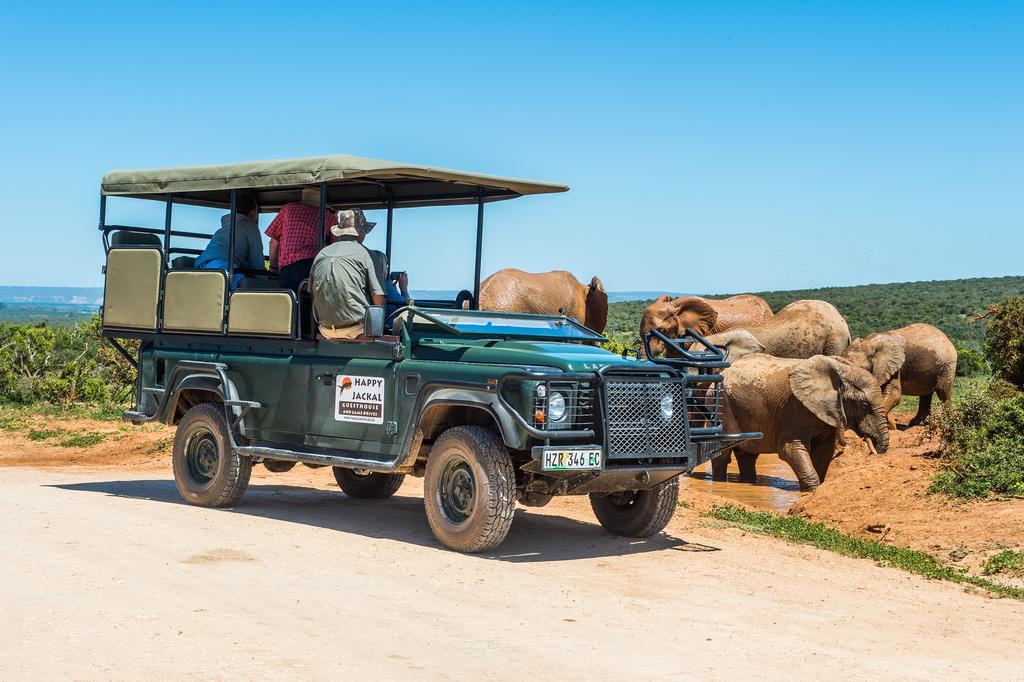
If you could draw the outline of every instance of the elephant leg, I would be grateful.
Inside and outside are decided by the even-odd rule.
[[[828,470],[835,453],[835,443],[832,439],[825,438],[812,442],[811,449],[811,460],[820,482],[824,482]]]
[[[908,426],[915,426],[924,423],[930,415],[932,399],[933,394],[924,395],[919,397],[919,403],[918,412],[908,425]]]
[[[806,446],[802,441],[795,440],[786,443],[782,449],[780,456],[793,470],[799,481],[801,491],[813,491],[820,485],[820,480],[811,459],[810,455]]]
[[[747,453],[737,450],[735,454],[740,474],[740,482],[755,483],[757,478],[756,469],[756,462],[758,455]]]
[[[726,451],[726,452],[716,457],[711,460],[712,476],[712,480],[717,481],[723,481],[727,480],[727,471],[731,458],[731,451]]]

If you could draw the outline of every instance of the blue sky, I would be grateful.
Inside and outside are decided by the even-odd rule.
[[[610,290],[733,291],[1022,274],[1024,174],[1024,4],[995,2],[517,3],[194,3],[68,4],[6,1],[0,5],[0,225],[7,251],[0,284],[99,285],[102,250],[96,229],[99,179],[110,168],[152,167],[345,153],[562,182],[572,186],[568,194],[506,202],[489,207],[483,271],[509,266],[530,270],[569,269],[585,280],[598,273]],[[472,278],[473,208],[402,210],[396,220],[394,267],[409,270],[413,288],[464,288]],[[176,218],[181,227],[213,228],[219,213],[187,210]],[[161,223],[161,208],[117,206],[113,216]]]

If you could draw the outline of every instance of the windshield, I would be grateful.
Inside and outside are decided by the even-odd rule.
[[[435,310],[424,310],[431,316],[463,333],[482,335],[540,337],[567,340],[603,340],[603,336],[579,324],[564,318],[550,316],[469,311]],[[417,327],[431,325],[426,321],[416,317],[415,323]]]

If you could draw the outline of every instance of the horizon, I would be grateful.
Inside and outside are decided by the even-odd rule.
[[[188,20],[188,2],[170,14],[142,4],[102,13],[81,5],[6,5],[0,9],[0,89],[12,105],[1,111],[0,225],[13,255],[0,275],[2,285],[100,285],[103,254],[97,229],[99,178],[111,168],[146,168],[344,153],[566,183],[572,191],[487,206],[483,272],[514,266],[528,271],[571,270],[582,282],[597,274],[611,291],[770,291],[1020,274],[1023,219],[1016,199],[1024,178],[1022,55],[1023,6],[907,2],[897,6],[739,4],[708,6],[663,3],[527,6],[517,13],[469,4],[321,7],[280,13],[271,5],[202,5],[203,22]],[[394,266],[409,272],[412,288],[472,288],[474,207],[395,212]],[[345,34],[347,49],[338,86],[311,64],[307,36],[312,13],[318,26],[386,27],[387,51],[371,30]],[[110,206],[111,219],[163,226],[163,206]],[[175,207],[175,225],[215,229],[223,212]],[[367,244],[382,249],[382,229]]]
[[[812,290],[845,289],[875,286],[895,286],[977,280],[992,280],[1018,278],[1024,276],[1011,274],[986,277],[969,277],[949,279],[936,279],[895,282],[873,282],[849,285],[831,285],[819,287],[803,287],[788,289],[765,289],[761,290],[702,293],[638,289],[608,290],[610,303],[631,302],[649,300],[661,295],[670,295],[674,297],[691,296],[720,297],[747,293],[754,294],[770,294]],[[97,301],[102,301],[103,286],[19,285],[0,284],[0,303],[5,304],[11,303],[29,305],[77,305],[95,307],[101,303],[40,302],[11,300],[17,293],[6,291],[14,289],[45,291],[51,296],[73,296],[73,292],[99,294]],[[429,298],[436,294],[456,294],[459,289],[419,289],[413,288],[409,290],[413,296],[425,296]],[[634,298],[623,297],[636,294]],[[38,296],[45,295],[39,292]]]

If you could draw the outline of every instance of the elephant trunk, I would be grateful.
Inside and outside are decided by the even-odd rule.
[[[889,444],[889,430],[887,420],[883,408],[870,411],[860,420],[855,429],[859,435],[870,441],[874,450],[878,453],[883,453],[887,451]]]

